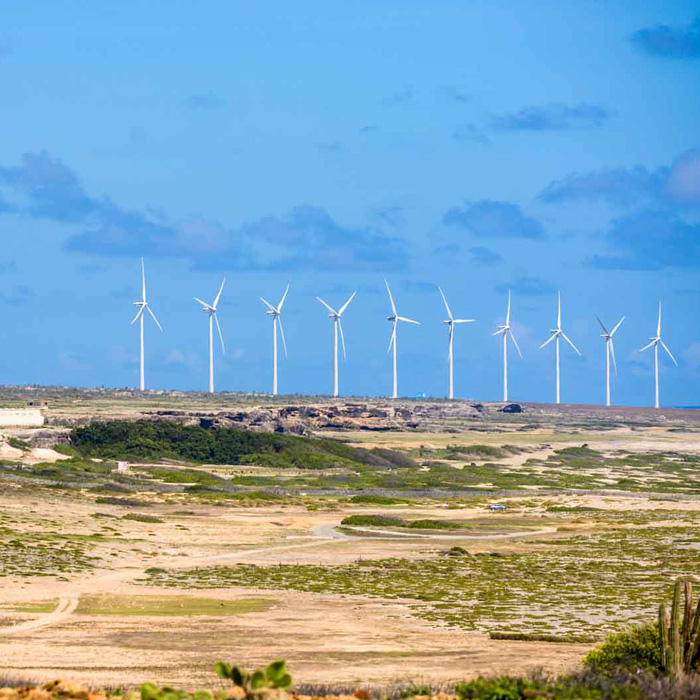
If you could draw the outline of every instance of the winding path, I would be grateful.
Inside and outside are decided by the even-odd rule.
[[[274,546],[244,550],[225,554],[189,559],[182,562],[169,562],[169,568],[188,568],[229,561],[235,561],[253,555],[315,547],[343,542],[348,540],[367,539],[360,536],[354,537],[349,534],[337,532],[338,522],[320,524],[313,529],[314,540],[295,544]],[[63,622],[74,614],[79,604],[81,591],[74,591],[60,596],[58,605],[55,610],[39,618],[31,620],[3,629],[3,636],[18,635]],[[554,533],[557,528],[551,527],[533,531],[487,535],[457,535],[398,533],[387,530],[357,527],[352,530],[389,535],[372,539],[395,540],[418,539],[445,540],[496,540]],[[88,583],[92,590],[99,581],[103,583],[122,581],[145,573],[145,568],[135,572],[132,568],[124,571],[113,571],[96,578],[90,579]],[[151,567],[158,562],[151,562]]]

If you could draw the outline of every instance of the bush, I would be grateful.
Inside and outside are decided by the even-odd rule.
[[[353,515],[345,518],[341,521],[342,525],[352,526],[377,527],[401,527],[406,525],[400,518],[378,515]]]
[[[152,524],[161,523],[165,522],[163,520],[157,517],[139,513],[129,513],[121,517],[122,519]]]
[[[653,624],[634,626],[628,630],[608,636],[600,646],[593,650],[584,658],[583,663],[586,668],[601,674],[634,673],[640,670],[655,674],[662,673],[661,644],[658,626]]]
[[[31,444],[28,442],[12,436],[6,438],[6,441],[9,446],[23,451],[27,451],[31,449]]]

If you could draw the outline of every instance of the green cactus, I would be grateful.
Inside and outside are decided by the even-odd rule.
[[[273,689],[280,690],[286,690],[292,685],[292,678],[287,670],[285,660],[279,660],[271,663],[264,669],[258,669],[250,674],[239,667],[223,662],[218,662],[215,667],[217,675],[221,678],[231,680],[234,686],[241,688],[245,692],[246,698],[255,699],[265,694],[265,691]]]
[[[700,649],[700,599],[693,613],[693,594],[691,581],[678,578],[675,584],[670,616],[663,603],[659,609],[659,629],[661,641],[661,658],[664,671],[670,675],[677,676],[689,673],[695,665]],[[681,613],[681,601],[684,597],[683,612]]]

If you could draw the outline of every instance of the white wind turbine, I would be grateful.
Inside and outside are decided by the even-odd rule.
[[[329,312],[329,316],[334,322],[334,354],[333,377],[333,397],[337,397],[339,393],[338,364],[338,333],[340,332],[344,359],[346,359],[346,351],[341,318],[343,314],[357,293],[353,292],[343,306],[336,312],[332,307],[319,297],[317,299]]]
[[[522,354],[512,331],[510,323],[511,299],[511,292],[509,289],[508,294],[508,302],[505,323],[497,327],[497,331],[493,333],[494,336],[498,335],[502,335],[503,353],[503,402],[508,401],[508,367],[507,340],[510,335],[510,337],[521,359],[522,359]]]
[[[214,342],[213,327],[215,321],[217,328],[221,343],[222,353],[225,353],[225,346],[217,314],[217,307],[225,284],[226,278],[224,277],[217,295],[212,304],[208,304],[197,297],[193,298],[204,308],[202,309],[209,317],[209,392],[214,393],[214,355],[213,346]]]
[[[388,351],[389,353],[393,349],[393,375],[392,398],[398,398],[397,373],[397,326],[399,321],[420,325],[419,322],[408,318],[399,316],[397,312],[395,304],[388,282],[385,277],[384,281],[389,295],[392,311],[392,315],[386,318],[392,323],[392,331]]]
[[[557,327],[550,330],[551,335],[549,339],[542,344],[539,348],[543,348],[553,341],[555,342],[556,372],[556,404],[560,404],[560,338],[563,338],[580,357],[580,352],[570,339],[563,333],[561,319],[561,295],[558,291],[558,304]]]
[[[454,328],[455,324],[468,323],[474,322],[474,319],[455,319],[448,304],[442,288],[438,286],[448,317],[443,323],[448,326],[448,399],[454,399],[453,382],[453,356]]]
[[[600,318],[596,317],[603,331],[601,337],[605,339],[606,343],[606,406],[610,406],[610,359],[612,358],[613,365],[616,375],[617,373],[617,368],[614,349],[613,336],[621,325],[625,318],[624,315],[613,329],[609,333]]]
[[[639,351],[642,352],[652,347],[654,348],[654,362],[655,384],[655,408],[660,408],[659,399],[659,344],[665,350],[676,366],[679,366],[674,357],[669,349],[665,344],[661,338],[661,301],[659,301],[659,309],[656,336],[650,338],[650,342]]]
[[[142,280],[142,299],[133,303],[138,309],[137,314],[131,322],[132,326],[136,321],[140,321],[140,390],[143,391],[145,387],[144,352],[144,312],[147,310],[152,317],[159,329],[163,330],[158,320],[153,312],[147,302],[146,285],[145,270],[143,258],[141,258]]]
[[[287,354],[287,350],[285,337],[281,320],[281,316],[282,308],[288,293],[290,286],[288,284],[282,297],[277,307],[274,306],[260,296],[261,301],[268,307],[267,314],[273,318],[273,395],[278,395],[278,379],[277,358],[278,354],[277,347],[277,333],[278,325],[286,358]]]

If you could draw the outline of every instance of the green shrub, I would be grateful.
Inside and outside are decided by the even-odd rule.
[[[231,428],[208,429],[198,426],[188,426],[166,421],[130,421],[97,422],[72,430],[71,444],[81,455],[115,459],[148,460],[177,459],[197,463],[222,464],[251,464],[282,468],[319,469],[365,465],[388,468],[393,464],[386,459],[365,449],[352,447],[336,440],[300,437],[286,434],[253,432]]]
[[[25,441],[13,436],[6,437],[7,444],[11,447],[25,451],[30,450],[32,446],[29,442]]]
[[[52,446],[54,451],[64,455],[72,456],[77,454],[77,450],[71,446],[57,443]]]
[[[412,529],[430,529],[443,530],[445,529],[450,530],[461,529],[462,525],[453,522],[430,519],[420,519],[409,523],[408,527]]]
[[[122,519],[140,522],[147,523],[163,523],[164,521],[157,517],[139,513],[129,513],[121,517]]]
[[[341,521],[341,525],[370,527],[374,526],[379,527],[405,527],[406,523],[399,518],[380,515],[353,515],[345,518]]]
[[[250,674],[239,667],[223,662],[218,662],[215,667],[216,673],[220,678],[231,680],[234,685],[243,690],[247,699],[256,698],[265,694],[268,689],[287,690],[292,684],[292,678],[286,668],[286,663],[283,659],[270,663],[265,669],[257,669]]]
[[[629,630],[614,634],[608,636],[600,646],[593,650],[584,658],[583,663],[585,667],[600,674],[612,674],[624,672],[633,673],[641,670],[656,674],[662,672],[661,647],[661,641],[658,626],[653,624],[634,626]]]

